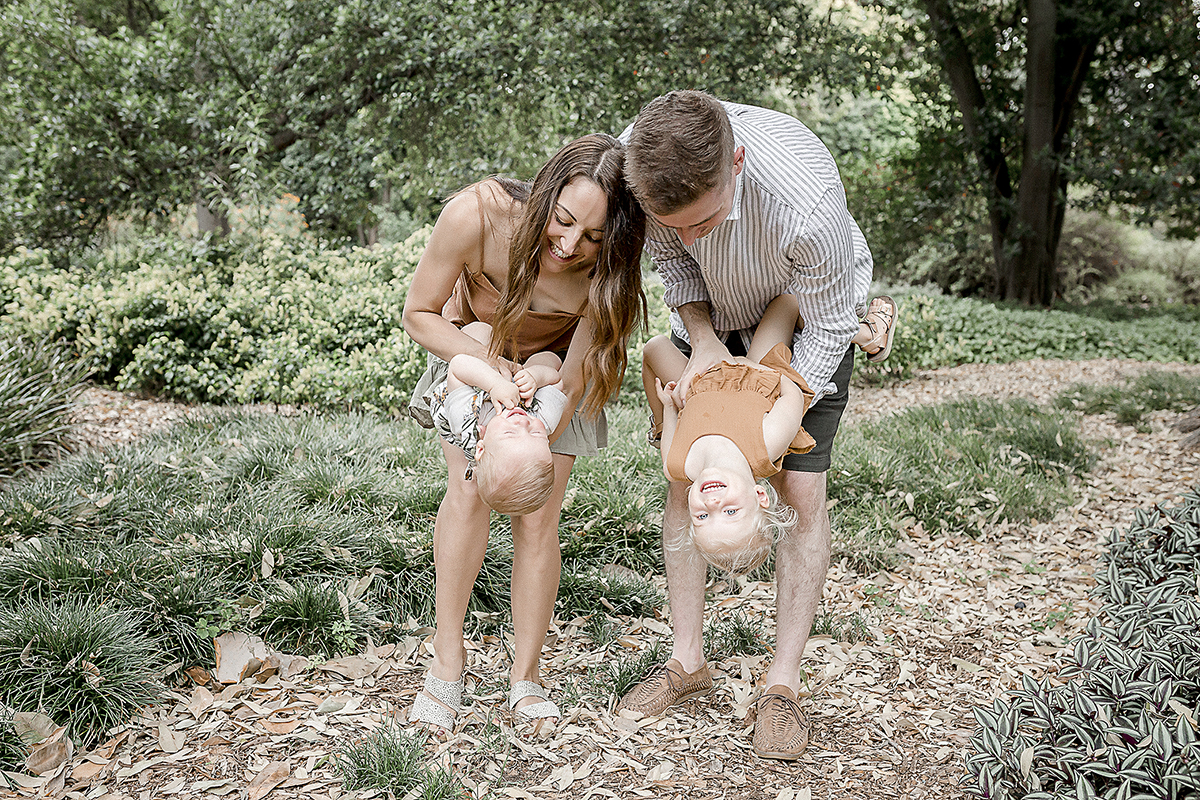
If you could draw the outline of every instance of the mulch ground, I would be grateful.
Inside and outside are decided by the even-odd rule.
[[[833,616],[859,615],[867,621],[867,638],[855,643],[814,636],[805,651],[811,678],[802,702],[813,723],[813,741],[801,760],[790,763],[763,761],[751,753],[748,714],[766,657],[739,657],[713,663],[716,691],[661,718],[628,719],[577,696],[588,686],[590,670],[670,636],[664,616],[629,620],[617,641],[599,650],[581,630],[583,620],[556,620],[544,653],[543,677],[566,717],[554,728],[513,730],[503,708],[507,669],[504,643],[493,636],[469,643],[468,710],[456,735],[431,750],[431,759],[452,770],[475,796],[522,798],[764,798],[769,800],[960,797],[963,756],[974,725],[971,709],[1017,686],[1023,675],[1054,678],[1056,656],[1097,609],[1089,594],[1097,555],[1113,529],[1128,527],[1135,509],[1158,503],[1173,504],[1181,493],[1200,485],[1200,452],[1182,452],[1169,415],[1158,415],[1146,434],[1099,416],[1082,418],[1084,436],[1101,443],[1102,462],[1076,485],[1076,502],[1043,524],[989,524],[979,538],[927,536],[919,525],[900,533],[904,564],[892,572],[860,575],[843,563],[831,565],[822,607]],[[228,685],[200,674],[92,753],[77,754],[52,775],[12,777],[11,795],[83,798],[366,798],[387,793],[345,791],[330,756],[341,745],[404,716],[425,670],[428,631],[416,629],[399,643],[296,672],[267,670]],[[897,387],[859,387],[852,395],[851,422],[909,406],[966,396],[1025,397],[1046,402],[1073,381],[1115,383],[1148,367],[1134,362],[1100,360],[961,367],[927,372]],[[81,411],[91,442],[121,442],[187,413],[187,409],[90,389]],[[713,585],[709,616],[741,612],[773,631],[773,586],[768,582]],[[1196,367],[1168,366],[1175,371],[1200,375]]]

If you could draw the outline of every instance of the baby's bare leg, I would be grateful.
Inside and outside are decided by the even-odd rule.
[[[461,330],[475,340],[485,345],[490,344],[492,328],[489,324],[479,321],[475,321],[464,326]]]
[[[758,363],[773,347],[782,342],[787,344],[790,350],[799,315],[796,298],[789,293],[775,298],[767,307],[755,331],[747,356],[749,360]]]
[[[688,359],[671,341],[669,336],[659,335],[647,342],[643,350],[642,369],[643,385],[656,425],[661,425],[663,418],[663,407],[655,388],[655,377],[665,385],[672,381],[677,381],[687,367]]]

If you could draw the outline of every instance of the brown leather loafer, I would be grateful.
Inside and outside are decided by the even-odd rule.
[[[882,362],[890,353],[896,328],[897,308],[894,300],[888,296],[878,296],[870,301],[864,320],[872,334],[872,339],[861,348],[868,354],[868,361],[875,363]]]
[[[632,689],[619,701],[616,710],[632,710],[647,715],[659,715],[671,706],[688,699],[706,694],[713,689],[713,682],[705,663],[694,673],[687,673],[676,659],[671,659],[666,664],[657,666],[648,673],[639,684]]]
[[[755,754],[764,758],[791,760],[797,759],[803,752],[809,741],[810,725],[808,718],[800,708],[794,692],[784,684],[770,687],[755,703],[756,718],[752,743]]]

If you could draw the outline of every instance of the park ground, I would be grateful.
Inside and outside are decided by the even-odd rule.
[[[1084,436],[1097,443],[1102,461],[1075,484],[1075,501],[1044,524],[986,524],[981,537],[929,537],[919,525],[900,532],[898,567],[871,575],[857,573],[843,561],[830,566],[821,609],[835,633],[811,638],[806,651],[811,678],[802,702],[812,721],[812,743],[802,758],[792,763],[759,760],[751,753],[749,713],[766,657],[734,657],[713,664],[717,690],[660,718],[636,719],[616,716],[581,689],[600,665],[670,638],[665,613],[630,622],[614,642],[599,650],[582,631],[583,620],[556,619],[544,653],[543,677],[566,717],[552,729],[514,731],[502,708],[507,671],[505,642],[493,636],[470,642],[466,719],[450,740],[430,747],[430,759],[453,772],[472,795],[502,798],[748,798],[769,800],[957,797],[975,706],[988,705],[1027,676],[1054,679],[1056,656],[1097,609],[1089,594],[1098,557],[1112,530],[1128,527],[1137,508],[1174,501],[1200,482],[1200,452],[1182,452],[1169,414],[1158,413],[1145,433],[1103,416],[1080,416]],[[198,674],[92,753],[77,753],[57,784],[27,778],[16,794],[109,800],[190,797],[313,798],[386,797],[387,792],[345,790],[331,757],[340,747],[405,716],[425,670],[428,631],[415,626],[400,642],[286,676],[284,671],[225,684]],[[1020,397],[1047,402],[1072,382],[1115,384],[1149,367],[1134,361],[1098,360],[1083,362],[1040,361],[934,370],[890,387],[857,387],[852,395],[849,425],[913,405],[969,397]],[[187,414],[187,408],[94,389],[84,396],[85,438],[96,444],[118,444]],[[718,582],[711,587],[710,618],[739,613],[762,623],[772,635],[773,586],[765,582]],[[1200,367],[1167,367],[1200,376]]]

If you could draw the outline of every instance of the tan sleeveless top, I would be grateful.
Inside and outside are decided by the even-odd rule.
[[[527,311],[520,325],[517,341],[518,351],[517,360],[522,361],[539,351],[550,351],[561,355],[567,350],[582,314],[582,308],[579,313],[561,312]],[[483,272],[477,274],[464,269],[442,311],[442,316],[460,327],[474,321],[493,323],[501,292]]]
[[[685,406],[680,412],[677,426],[665,464],[672,481],[690,483],[684,469],[686,458],[693,443],[704,435],[720,435],[732,440],[746,458],[756,479],[773,476],[782,469],[783,454],[773,462],[769,459],[763,435],[763,419],[780,395],[780,375],[785,374],[802,390],[805,412],[814,395],[805,381],[790,365],[791,352],[785,343],[779,343],[760,362],[767,370],[758,369],[742,364],[721,362],[695,378],[691,384]],[[801,426],[785,454],[809,452],[815,445],[815,441]]]

